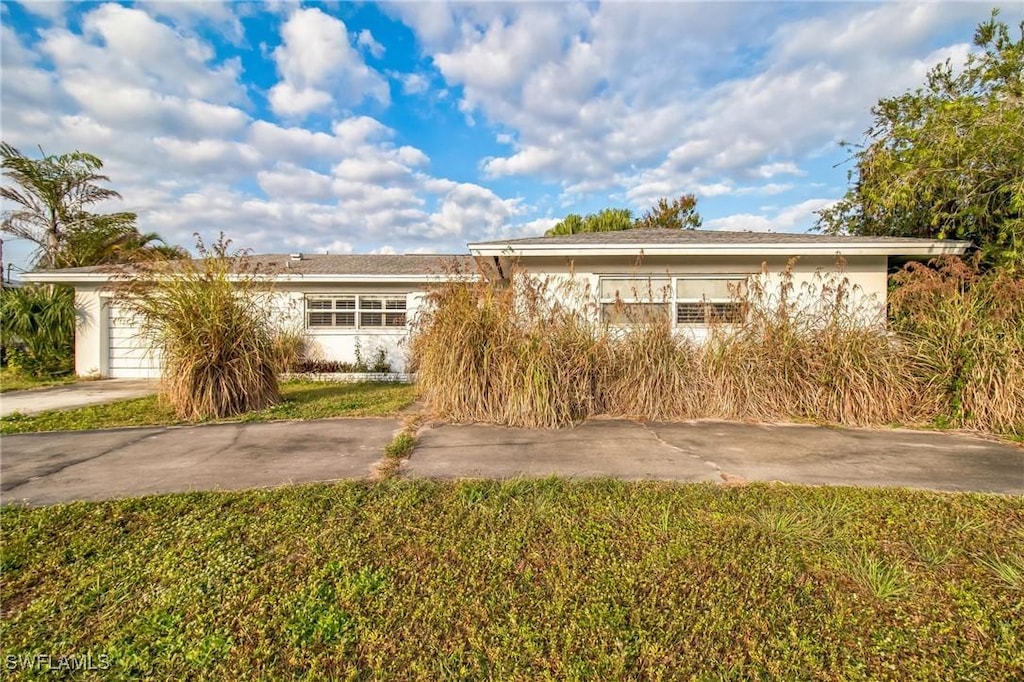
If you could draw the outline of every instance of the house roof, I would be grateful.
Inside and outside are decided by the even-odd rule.
[[[621,231],[589,233],[471,243],[468,248],[476,255],[565,255],[570,253],[596,255],[612,255],[645,253],[722,255],[731,254],[810,254],[829,255],[839,252],[851,255],[927,255],[962,254],[971,246],[969,242],[896,237],[878,237],[792,233],[660,229],[633,229]]]
[[[465,254],[302,254],[300,259],[288,254],[256,254],[248,257],[249,263],[263,273],[281,279],[326,280],[390,280],[423,281],[443,278],[452,273],[470,274],[475,271],[475,261],[472,256]],[[91,266],[26,273],[25,278],[30,281],[49,282],[106,281],[113,276],[129,274],[131,270],[123,266]]]

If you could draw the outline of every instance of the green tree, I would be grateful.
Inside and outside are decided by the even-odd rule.
[[[29,158],[8,143],[0,143],[0,157],[4,174],[11,184],[0,187],[0,196],[15,207],[4,211],[0,227],[4,232],[32,241],[37,247],[33,266],[46,269],[52,268],[107,264],[187,255],[182,249],[165,246],[156,234],[141,234],[135,226],[136,214],[131,212],[96,214],[88,210],[93,204],[120,197],[120,193],[99,184],[110,180],[100,172],[104,163],[94,155],[77,151],[67,154],[42,156],[38,159]]]
[[[880,101],[872,110],[873,120],[862,145],[843,144],[854,151],[855,168],[850,171],[851,188],[838,203],[820,213],[818,228],[830,233],[964,239],[973,241],[982,251],[987,262],[1018,269],[1024,268],[1024,51],[1024,21],[1019,26],[1019,37],[1014,39],[1008,26],[997,20],[998,11],[993,11],[991,18],[977,27],[973,40],[979,50],[969,55],[961,70],[948,61],[931,69],[922,88]]]
[[[133,217],[125,219],[123,213],[93,216],[68,232],[58,254],[56,267],[75,267],[173,259],[189,257],[183,248],[168,245],[155,233],[142,233],[137,230]]]
[[[663,197],[650,209],[637,219],[635,226],[637,228],[692,229],[699,229],[702,224],[702,219],[696,208],[697,200],[694,194],[689,193],[672,200]]]
[[[571,214],[546,232],[545,236],[565,235],[584,232],[605,232],[626,230],[634,227],[632,212],[628,209],[608,208],[586,216],[582,217],[577,214]]]

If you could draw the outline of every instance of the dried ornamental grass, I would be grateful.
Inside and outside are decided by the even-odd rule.
[[[269,292],[265,279],[242,253],[229,253],[230,242],[222,238],[208,251],[200,239],[197,244],[200,258],[159,265],[136,271],[120,285],[121,304],[130,316],[139,321],[144,337],[161,353],[163,373],[159,391],[173,408],[178,418],[188,420],[220,418],[265,408],[280,401],[277,378],[278,360],[275,350],[270,317]]]

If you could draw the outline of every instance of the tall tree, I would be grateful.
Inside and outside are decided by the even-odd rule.
[[[930,70],[923,87],[896,97],[883,99],[872,109],[873,121],[861,145],[844,144],[854,150],[850,189],[838,203],[820,213],[818,228],[830,233],[967,239],[979,246],[989,262],[1024,270],[1024,45],[1024,21],[1019,25],[1019,36],[1015,40],[1006,24],[997,20],[998,11],[993,11],[991,18],[977,27],[973,40],[979,50],[970,54],[960,70],[948,60]]]
[[[702,224],[702,219],[696,208],[697,200],[695,194],[689,193],[672,200],[663,197],[650,209],[636,220],[635,228],[698,229]]]
[[[163,256],[185,253],[174,249],[167,250],[152,244],[157,236],[140,234],[135,226],[136,214],[129,212],[98,214],[88,211],[93,204],[120,197],[120,193],[99,184],[110,180],[100,172],[104,163],[94,155],[78,151],[59,155],[44,155],[38,159],[29,158],[8,143],[0,143],[0,154],[4,176],[12,183],[0,187],[0,196],[14,207],[4,210],[0,230],[36,243],[35,267],[46,268],[102,264],[151,256]]]

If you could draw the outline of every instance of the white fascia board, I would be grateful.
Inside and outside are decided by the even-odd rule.
[[[66,273],[59,271],[45,271],[43,272],[28,272],[22,273],[21,278],[27,282],[50,283],[65,283],[69,284],[80,283],[103,283],[109,281],[112,276],[108,273]]]
[[[964,255],[971,242],[961,241],[917,242],[803,243],[675,245],[655,244],[619,245],[589,245],[573,244],[551,245],[536,244],[522,245],[498,245],[470,244],[469,249],[474,256],[635,256],[641,255],[700,256],[722,256],[726,255],[761,256],[841,255],[846,256],[918,256]]]
[[[474,281],[481,278],[477,274],[450,275],[410,274],[404,275],[346,275],[312,274],[308,275],[296,274],[284,274],[275,276],[260,276],[256,278],[269,281],[325,283],[337,282],[342,283],[386,283],[390,282],[403,283],[436,283],[450,281]],[[63,273],[59,271],[46,271],[48,272],[24,273],[22,277],[26,282],[77,284],[101,284],[113,281],[125,281],[131,278],[104,273]]]

